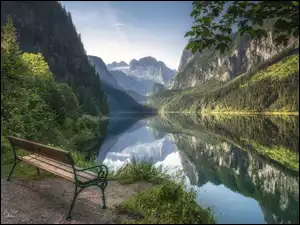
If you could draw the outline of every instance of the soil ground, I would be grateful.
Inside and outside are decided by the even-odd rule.
[[[120,223],[123,219],[132,218],[136,215],[123,214],[119,209],[120,204],[126,199],[138,192],[148,189],[151,185],[146,183],[138,183],[127,185],[122,185],[115,181],[109,181],[105,191],[107,209],[102,209],[102,205],[101,190],[96,187],[89,187],[82,191],[77,198],[72,213],[72,221],[65,220],[74,195],[74,184],[63,179],[59,178],[48,178],[37,180],[30,180],[12,177],[10,181],[6,181],[6,179],[1,178],[1,223],[8,224],[24,223],[39,224],[115,224]]]

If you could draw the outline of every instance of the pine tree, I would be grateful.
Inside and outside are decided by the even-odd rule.
[[[14,99],[21,96],[21,92],[20,94],[17,90],[21,83],[18,76],[21,71],[23,67],[20,55],[21,51],[19,50],[19,46],[17,40],[16,30],[13,23],[11,18],[8,15],[7,22],[3,27],[1,31],[1,122],[6,122],[3,124],[10,124],[8,119],[13,112],[13,110],[16,106]]]

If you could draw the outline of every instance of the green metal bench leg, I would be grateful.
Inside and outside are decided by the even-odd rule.
[[[107,208],[106,205],[104,192],[104,188],[101,188],[102,193],[103,207],[101,208],[106,209]]]
[[[15,162],[9,175],[7,179],[7,181],[10,181],[10,179],[15,168],[15,166],[21,161],[16,161],[18,162]]]
[[[74,196],[69,212],[68,215],[66,219],[69,220],[73,217],[71,217],[71,212],[74,206],[76,198],[77,198],[79,194],[85,187],[81,188],[77,193],[77,190],[78,186],[76,184]]]
[[[68,215],[66,219],[69,220],[71,219],[71,212],[73,208],[75,201],[79,193],[79,191],[77,194],[77,186],[76,184],[75,190],[74,197],[71,205],[69,211]]]
[[[38,167],[36,167],[38,176],[40,175],[40,171]]]
[[[99,183],[97,185],[101,190],[102,194],[103,206],[102,208],[104,209],[108,208],[106,206],[105,196],[104,191],[107,185],[107,181],[103,181],[105,182]]]

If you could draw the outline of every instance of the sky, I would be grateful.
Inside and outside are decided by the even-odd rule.
[[[188,38],[184,38],[185,33],[190,30],[193,21],[190,15],[192,8],[192,1],[159,2],[141,1],[137,2],[129,1],[124,2],[118,1],[111,2],[81,1],[62,1],[61,4],[71,13],[73,22],[76,28],[77,32],[81,34],[81,39],[88,55],[100,56],[106,64],[116,61],[124,61],[128,63],[133,59],[139,59],[143,57],[150,56],[162,61],[172,69],[177,69],[184,48],[188,42]]]

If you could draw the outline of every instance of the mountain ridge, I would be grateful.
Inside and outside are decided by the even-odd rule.
[[[134,93],[128,94],[118,83],[115,78],[111,75],[102,59],[97,56],[93,56],[89,55],[88,58],[90,62],[94,67],[99,76],[100,80],[102,80],[105,92],[108,97],[108,100],[111,114],[116,114],[124,112],[148,112],[150,113],[155,111],[154,109],[142,105],[137,102],[131,95],[137,95]],[[141,96],[136,96],[139,97]]]
[[[129,76],[137,77],[141,79],[145,79],[152,80],[156,83],[160,83],[166,86],[169,86],[172,81],[173,77],[175,76],[176,70],[168,68],[166,65],[163,61],[160,61],[155,58],[151,56],[145,56],[147,57],[143,57],[138,60],[137,59],[133,59],[130,61],[128,66],[124,66],[124,63],[121,67],[120,64],[122,61],[119,63],[115,63],[114,66],[112,64],[108,64],[109,71],[110,70],[119,70]]]

